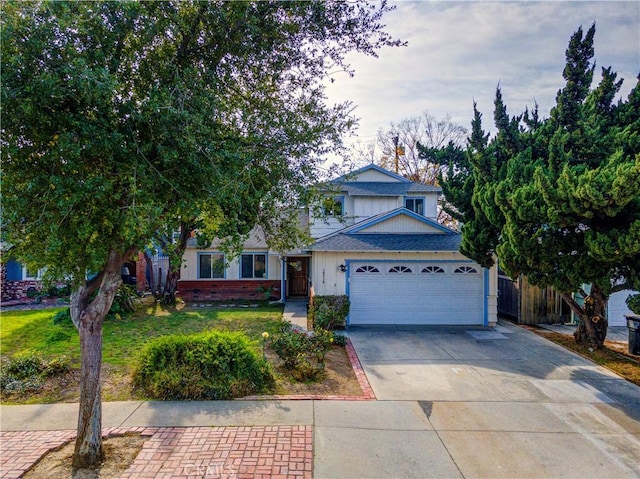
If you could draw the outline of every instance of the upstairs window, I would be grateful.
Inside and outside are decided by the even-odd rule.
[[[405,198],[405,208],[409,209],[417,214],[424,216],[424,198]]]
[[[323,204],[323,213],[328,216],[338,217],[343,215],[344,209],[344,196],[335,196],[333,197],[329,197],[324,199]]]
[[[260,278],[266,278],[266,254],[261,253],[257,254],[241,254],[241,278],[245,279]]]
[[[200,253],[198,256],[198,279],[217,279],[224,278],[225,263],[224,258],[224,254],[220,253]]]

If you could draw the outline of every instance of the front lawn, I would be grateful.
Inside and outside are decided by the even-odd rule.
[[[261,347],[263,331],[275,334],[282,320],[282,305],[272,306],[220,308],[164,308],[158,305],[140,306],[139,311],[124,319],[108,319],[104,321],[103,340],[103,395],[106,400],[118,400],[131,399],[130,373],[134,358],[145,342],[153,338],[173,334],[188,334],[211,330],[242,332],[248,336],[257,349]],[[0,351],[3,358],[29,352],[47,360],[62,356],[66,357],[73,369],[70,377],[60,378],[59,384],[48,385],[38,392],[16,397],[3,397],[3,401],[16,402],[43,402],[74,401],[77,393],[77,369],[80,365],[79,339],[76,329],[70,321],[60,324],[53,324],[53,317],[61,308],[54,309],[5,311],[0,315]]]

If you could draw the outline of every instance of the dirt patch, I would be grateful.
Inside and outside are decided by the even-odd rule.
[[[106,479],[113,479],[121,477],[125,470],[132,464],[148,438],[137,434],[106,437],[103,442],[105,454],[105,461],[96,469],[73,470],[72,465],[72,458],[75,444],[73,440],[61,448],[55,449],[43,456],[39,462],[21,477],[28,479],[91,479],[95,478]]]
[[[325,371],[319,381],[303,383],[290,379],[289,372],[283,368],[281,360],[271,350],[266,353],[268,360],[274,365],[277,374],[275,395],[319,395],[362,396],[363,392],[344,347],[332,346],[325,356]]]

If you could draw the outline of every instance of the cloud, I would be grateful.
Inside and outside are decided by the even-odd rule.
[[[383,49],[377,59],[354,54],[348,59],[357,72],[354,78],[339,74],[328,88],[329,100],[337,102],[349,100],[357,104],[356,115],[361,118],[359,133],[363,139],[372,139],[378,129],[407,117],[420,115],[425,109],[439,119],[451,114],[452,119],[466,127],[471,124],[473,100],[484,114],[484,128],[490,130],[492,126],[493,101],[496,87],[499,83],[510,114],[518,114],[537,100],[542,115],[547,116],[555,101],[556,92],[563,86],[562,72],[569,38],[582,24],[584,32],[596,21],[595,56],[598,73],[601,66],[611,66],[625,81],[622,93],[625,97],[635,83],[640,65],[640,2],[421,2],[394,2],[397,8],[384,19],[390,34],[409,42],[409,47]]]

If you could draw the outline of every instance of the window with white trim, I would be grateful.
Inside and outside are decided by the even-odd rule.
[[[22,268],[22,278],[26,280],[41,280],[44,273],[44,269],[35,268],[25,265]]]
[[[390,268],[388,272],[391,273],[403,273],[407,274],[412,272],[411,268],[404,266],[395,266]]]
[[[248,253],[241,255],[241,278],[245,279],[260,278],[266,278],[266,254],[262,253]]]
[[[198,253],[198,279],[217,279],[224,278],[225,268],[224,253]]]
[[[405,208],[418,214],[424,216],[424,198],[405,198]]]
[[[370,265],[363,265],[365,266],[361,266],[356,269],[356,273],[378,273],[380,272],[378,268],[374,266]]]
[[[460,266],[453,271],[454,274],[477,274],[478,272],[475,268],[468,266]]]
[[[421,270],[421,273],[430,274],[441,274],[445,273],[445,271],[442,267],[438,266],[427,266]]]

